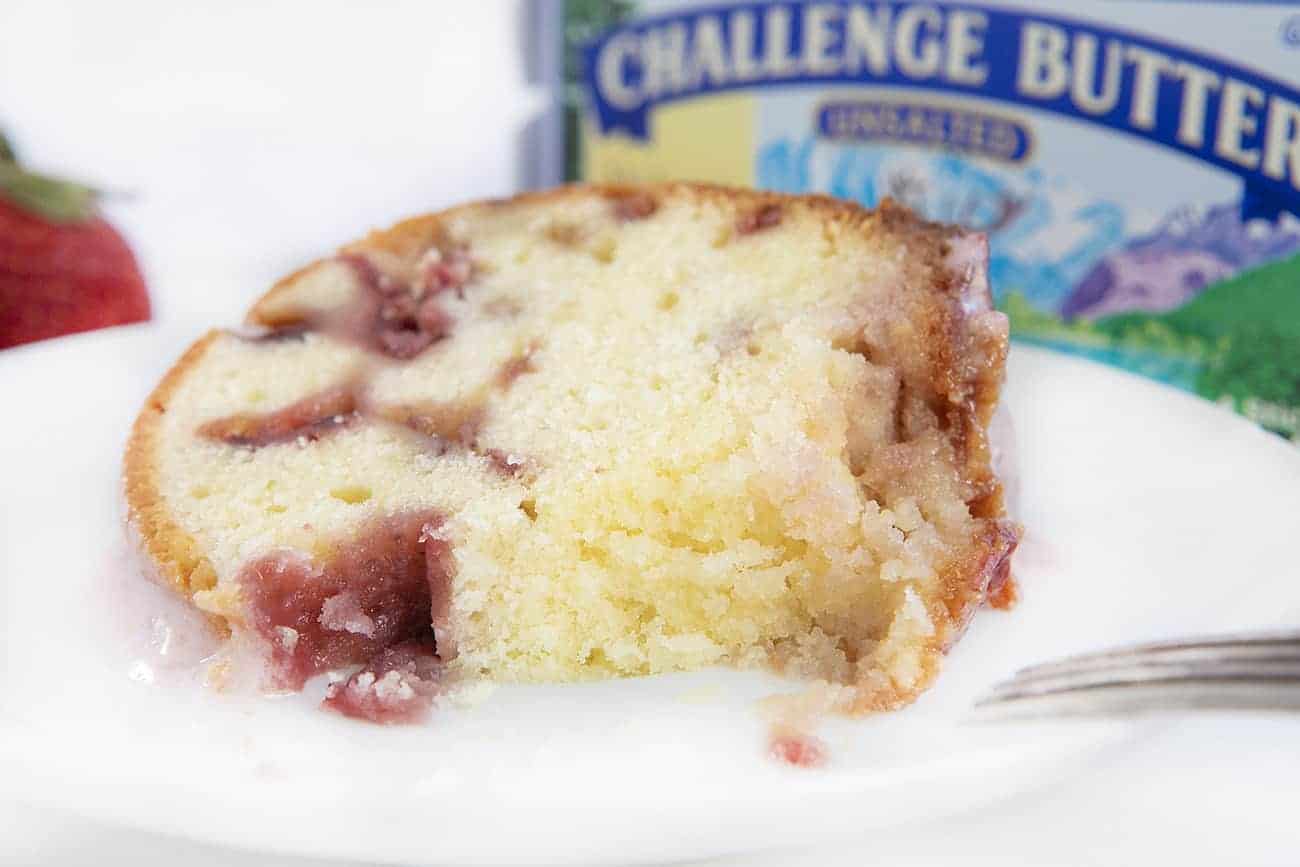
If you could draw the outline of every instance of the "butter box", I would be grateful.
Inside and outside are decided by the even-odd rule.
[[[824,2],[716,3],[569,0],[559,6],[564,72],[563,172],[570,180],[701,179],[795,192],[820,192],[873,205],[889,195],[933,219],[962,223],[989,234],[990,274],[998,304],[1011,318],[1014,338],[1124,367],[1231,407],[1278,434],[1300,441],[1300,109],[1300,6],[1239,2],[1162,2],[1158,0],[999,3]]]

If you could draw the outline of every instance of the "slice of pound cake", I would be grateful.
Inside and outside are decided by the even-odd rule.
[[[834,200],[673,183],[638,187],[576,187],[468,205],[397,224],[285,278],[252,308],[246,331],[211,331],[184,355],[149,398],[133,430],[125,465],[130,520],[156,570],[257,658],[266,688],[298,690],[315,674],[332,673],[325,704],[348,714],[384,721],[417,718],[439,691],[476,681],[571,681],[724,665],[767,666],[833,686],[834,708],[854,714],[904,705],[929,684],[945,651],[985,600],[1010,600],[1009,561],[1018,533],[1006,520],[986,433],[1003,375],[1008,323],[990,307],[984,238],[922,221],[890,202],[871,212]]]

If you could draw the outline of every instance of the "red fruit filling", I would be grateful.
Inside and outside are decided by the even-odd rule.
[[[797,767],[811,768],[823,765],[828,757],[825,744],[817,738],[807,734],[779,734],[772,737],[769,748],[770,755],[779,761]]]
[[[381,272],[370,259],[358,254],[347,254],[341,259],[354,269],[366,291],[361,299],[326,325],[371,349],[394,358],[405,360],[413,358],[435,343],[450,336],[455,321],[441,306],[438,295],[452,288],[459,294],[472,275],[472,266],[467,254],[459,252],[444,255],[435,250],[426,258],[416,288],[406,285]]]
[[[982,575],[987,576],[986,594],[989,603],[993,608],[1008,609],[1015,603],[1017,596],[1017,586],[1015,581],[1010,580],[1012,555],[1018,546],[1021,534],[1007,522],[998,522],[995,545],[984,565]]]
[[[632,221],[646,218],[654,214],[658,207],[658,203],[653,196],[645,193],[631,193],[613,196],[615,216],[619,219],[625,221]]]
[[[309,677],[328,670],[373,660],[390,647],[413,640],[431,642],[435,603],[444,617],[452,566],[448,544],[432,535],[443,519],[436,513],[427,510],[374,519],[337,550],[324,566],[317,566],[297,554],[272,554],[247,565],[238,577],[250,627],[267,643],[272,686],[298,691]]]
[[[357,394],[353,386],[336,386],[302,399],[280,410],[262,415],[239,414],[207,422],[198,429],[199,435],[232,445],[256,448],[273,444],[294,441],[300,438],[312,441],[355,420],[359,415]]]
[[[420,288],[427,297],[449,290],[455,290],[458,297],[464,298],[463,289],[473,275],[473,261],[463,248],[453,248],[446,253],[434,247],[424,258],[421,264],[418,282]]]
[[[347,679],[331,684],[322,703],[323,707],[350,717],[383,724],[419,722],[426,718],[438,689],[441,664],[432,642],[427,640],[409,640],[385,649]]]
[[[525,469],[526,461],[519,455],[498,448],[487,448],[480,451],[483,456],[487,458],[493,468],[502,475],[509,477],[517,476]]]
[[[743,214],[738,217],[736,223],[736,229],[739,234],[744,235],[752,234],[764,229],[774,227],[780,223],[782,216],[782,210],[780,206],[775,204],[769,204]]]

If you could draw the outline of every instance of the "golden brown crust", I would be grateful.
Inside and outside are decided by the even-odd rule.
[[[187,595],[211,588],[217,578],[208,559],[200,552],[198,542],[173,520],[164,504],[158,483],[156,456],[161,420],[176,389],[221,333],[213,329],[192,344],[148,397],[132,428],[124,460],[124,484],[128,521],[138,538],[143,551],[155,564],[159,577],[180,592]]]
[[[934,680],[941,652],[955,640],[976,608],[985,602],[990,571],[997,569],[1016,539],[1003,518],[1002,489],[992,470],[986,431],[1000,391],[1007,348],[1005,335],[974,330],[960,298],[962,276],[951,271],[947,259],[957,228],[922,220],[903,206],[886,199],[874,210],[822,195],[791,195],[696,183],[671,182],[645,185],[568,185],[545,191],[522,193],[508,199],[471,203],[399,222],[342,248],[340,252],[383,252],[399,260],[414,260],[432,246],[447,243],[448,225],[456,215],[476,209],[548,204],[600,194],[613,202],[634,201],[629,218],[644,216],[666,199],[681,197],[732,209],[737,213],[739,234],[769,226],[774,207],[782,215],[798,211],[823,222],[827,239],[883,232],[906,244],[912,267],[941,291],[923,299],[922,332],[915,345],[929,363],[920,389],[958,454],[962,473],[974,492],[967,505],[982,524],[967,550],[943,571],[944,598],[929,611],[939,627],[917,683],[910,687],[882,687],[860,692],[849,709],[853,714],[895,708],[908,703]],[[160,496],[152,457],[161,417],[174,390],[220,332],[209,332],[186,352],[151,395],[134,426],[125,461],[126,496],[131,520],[165,580],[187,595],[210,588],[216,577],[195,541],[170,518]],[[281,279],[250,308],[246,322],[257,327],[286,326],[282,298],[302,276],[326,260],[319,260]],[[997,595],[1004,603],[1014,598],[1014,586],[1009,583]]]

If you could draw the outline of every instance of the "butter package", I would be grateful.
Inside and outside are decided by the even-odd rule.
[[[961,223],[987,233],[991,247],[990,274],[998,304],[1010,317],[1015,338],[1121,366],[1227,405],[1279,434],[1300,442],[1300,111],[1300,7],[1246,2],[1119,2],[1115,0],[1003,3],[814,2],[718,3],[571,0],[561,5],[565,86],[563,161],[566,177],[597,181],[700,179],[794,192],[820,192],[873,205],[888,196],[934,219]]]

